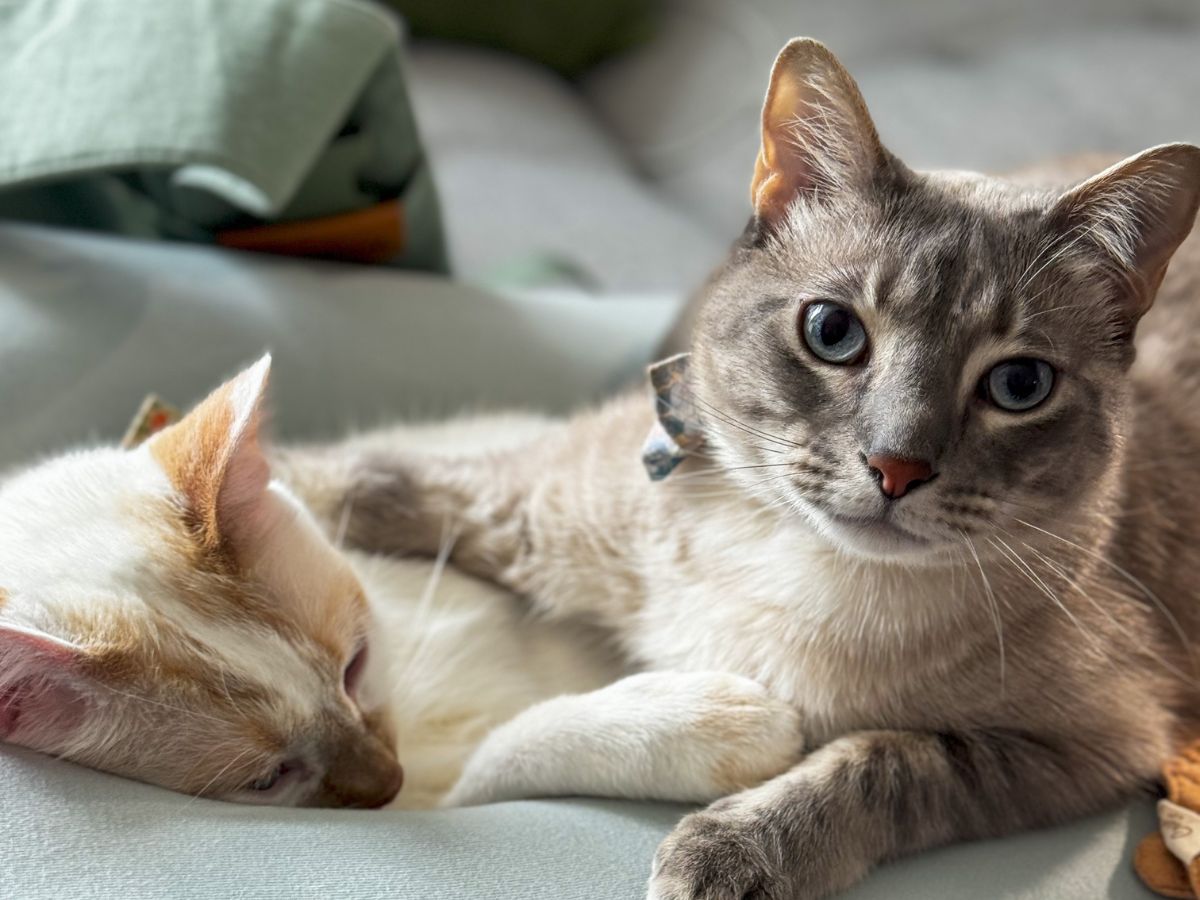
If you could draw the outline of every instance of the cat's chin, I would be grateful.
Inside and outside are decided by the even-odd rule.
[[[900,561],[914,561],[936,554],[940,546],[929,539],[912,533],[883,517],[857,517],[845,516],[805,503],[805,513],[820,534],[840,549],[856,555],[874,559]]]

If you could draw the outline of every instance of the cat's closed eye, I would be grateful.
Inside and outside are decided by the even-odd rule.
[[[368,651],[367,641],[363,640],[343,671],[343,686],[347,695],[353,698],[360,682],[366,663]]]
[[[298,761],[286,761],[280,763],[268,774],[247,784],[245,790],[260,794],[268,794],[280,787],[287,781],[300,775],[303,769],[303,764]]]

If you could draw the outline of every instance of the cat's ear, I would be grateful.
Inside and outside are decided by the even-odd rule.
[[[254,534],[264,521],[270,468],[260,442],[264,398],[272,359],[268,355],[217,389],[177,423],[151,439],[150,450],[187,503],[202,542],[212,550]]]
[[[61,748],[83,722],[89,707],[89,677],[81,670],[85,651],[70,643],[28,627],[0,621],[0,739],[43,751],[53,752]]]
[[[1129,313],[1135,318],[1148,311],[1174,252],[1192,230],[1200,201],[1200,147],[1178,143],[1154,147],[1128,158],[1070,190],[1059,199],[1052,214],[1055,227],[1069,240],[1089,241],[1122,280]]]
[[[750,191],[757,221],[771,227],[784,219],[792,203],[800,198],[827,198],[841,191],[864,190],[892,160],[880,142],[862,95],[852,77],[824,45],[810,38],[794,38],[783,48],[774,63],[762,112],[761,146]]]

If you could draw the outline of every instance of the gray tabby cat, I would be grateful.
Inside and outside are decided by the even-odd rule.
[[[529,445],[467,461],[388,451],[377,436],[361,449],[329,503],[352,499],[349,537],[369,550],[406,553],[435,550],[447,518],[460,524],[454,562],[519,592],[550,617],[582,618],[609,628],[631,661],[648,670],[725,671],[755,679],[800,711],[807,753],[793,769],[685,818],[657,852],[649,894],[660,900],[817,897],[848,886],[881,861],[937,845],[1050,824],[1101,809],[1150,784],[1161,761],[1195,722],[1200,553],[1200,245],[1192,238],[1169,277],[1166,265],[1192,228],[1200,196],[1200,149],[1182,143],[1152,148],[1079,183],[1058,172],[1019,182],[966,173],[914,173],[882,147],[854,80],[821,44],[798,38],[784,48],[772,71],[752,192],[755,213],[745,235],[694,306],[690,388],[703,417],[708,446],[662,484],[648,482],[638,452],[656,414],[643,394],[630,395],[566,422]]]

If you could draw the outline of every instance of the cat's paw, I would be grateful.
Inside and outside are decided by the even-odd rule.
[[[496,779],[488,776],[487,771],[467,770],[459,779],[437,802],[437,808],[457,808],[483,805],[507,799],[516,799],[501,793],[502,784],[498,784]]]
[[[715,799],[764,782],[790,769],[803,757],[804,745],[800,717],[794,707],[772,696],[758,682],[736,675],[721,673],[696,673],[683,676],[684,681],[676,688],[686,695],[683,701],[693,719],[691,727],[704,736],[704,740],[692,744],[698,749],[704,748],[703,759],[711,792],[687,799],[702,801]]]
[[[840,832],[818,805],[812,805],[793,787],[769,784],[717,802],[705,810],[686,816],[660,846],[655,856],[648,892],[648,900],[819,900],[860,881],[867,869],[866,859],[852,846],[856,840]]]
[[[573,794],[697,802],[706,802],[764,782],[790,769],[803,755],[798,712],[749,679],[720,672],[654,672],[633,675],[589,694],[560,696],[537,704],[491,732],[467,762],[458,782],[443,801],[444,806],[473,805],[523,797]]]
[[[648,900],[792,900],[796,897],[793,884],[781,858],[781,848],[768,829],[756,827],[753,818],[740,816],[723,811],[706,810],[686,817],[664,841],[657,851],[649,885]]]

